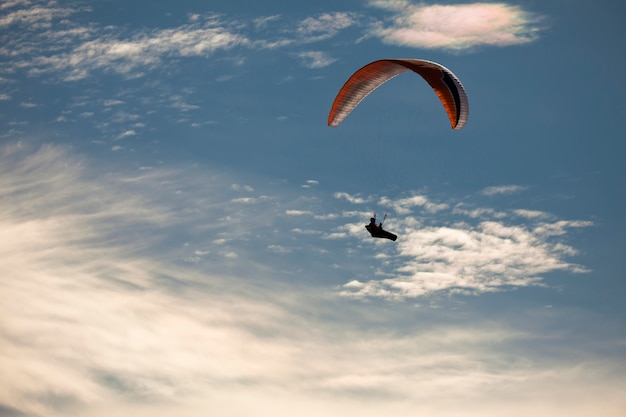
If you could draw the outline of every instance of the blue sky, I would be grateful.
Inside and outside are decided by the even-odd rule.
[[[619,416],[626,407],[626,309],[623,302],[626,238],[625,109],[623,4],[614,1],[416,2],[398,0],[290,2],[280,1],[61,1],[7,0],[0,3],[0,361],[0,416],[102,416],[109,415],[194,416],[381,415],[412,416]],[[434,92],[415,74],[402,74],[374,92],[336,129],[325,124],[333,97],[353,71],[380,58],[420,58],[439,62],[457,74],[468,92],[471,113],[463,131],[453,131]],[[388,215],[384,226],[399,236],[396,242],[371,239],[363,227],[373,213]]]

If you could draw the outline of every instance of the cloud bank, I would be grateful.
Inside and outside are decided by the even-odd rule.
[[[516,328],[496,321],[456,324],[428,314],[406,321],[408,310],[358,303],[328,294],[329,287],[317,283],[316,272],[331,271],[355,249],[345,242],[360,240],[347,229],[335,252],[322,252],[323,263],[314,268],[306,265],[318,245],[333,246],[322,238],[330,218],[316,215],[310,188],[292,187],[305,195],[292,199],[240,178],[236,181],[194,169],[141,169],[137,172],[100,173],[98,165],[59,146],[47,145],[36,148],[18,142],[0,149],[0,226],[4,236],[0,245],[0,342],[2,377],[0,411],[9,415],[39,416],[170,415],[201,416],[208,410],[233,416],[264,415],[379,415],[393,408],[396,415],[434,414],[453,417],[469,407],[479,415],[510,415],[510,399],[521,402],[512,415],[527,416],[532,410],[552,415],[584,416],[601,405],[605,416],[619,416],[623,369],[615,366],[615,359],[597,356],[590,364],[588,351],[563,350],[547,364],[534,352],[521,347],[542,345],[544,330]],[[538,262],[520,261],[521,268],[547,270],[546,254],[561,267],[568,267],[557,255],[567,250],[546,242],[547,236],[562,236],[575,223],[552,221],[525,231],[486,221],[475,227],[452,225],[413,232],[396,255],[446,264],[463,255],[483,255],[486,262],[511,251],[501,248],[535,243]],[[404,198],[402,208],[423,209],[429,198]],[[308,227],[288,240],[280,230],[297,224]],[[563,407],[572,392],[585,392],[571,408]],[[352,206],[360,202],[341,192],[335,200]],[[340,225],[356,213],[346,212],[335,219]],[[291,210],[286,217],[270,215],[282,207]],[[422,221],[414,214],[404,223]],[[479,269],[475,275],[498,273]],[[288,270],[289,281],[277,279]],[[243,203],[231,201],[249,197],[253,200]],[[365,238],[358,245],[372,245]],[[293,256],[294,270],[286,256]],[[364,263],[361,254],[355,264]]]

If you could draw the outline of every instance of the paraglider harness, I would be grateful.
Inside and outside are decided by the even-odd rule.
[[[397,235],[394,234],[387,231],[383,230],[383,223],[387,216],[387,214],[385,214],[383,219],[378,226],[376,224],[376,214],[373,215],[375,216],[370,219],[370,224],[366,225],[365,227],[372,237],[377,238],[385,238],[394,241],[397,239]]]

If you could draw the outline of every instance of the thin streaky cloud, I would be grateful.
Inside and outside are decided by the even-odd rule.
[[[549,217],[551,216],[547,213],[542,211],[535,210],[521,209],[516,209],[518,210],[514,210],[514,214],[521,217],[524,217],[532,219],[533,218],[544,218]]]
[[[501,185],[499,186],[491,186],[487,187],[480,191],[480,193],[487,196],[491,196],[501,194],[513,194],[518,193],[527,189],[528,187],[516,185]]]
[[[138,133],[134,130],[128,130],[119,134],[114,140],[119,140],[134,136],[136,136]]]
[[[285,215],[290,216],[309,216],[313,214],[311,211],[305,210],[299,210],[291,209],[289,210],[285,210]]]
[[[108,99],[103,101],[103,103],[105,107],[108,107],[120,105],[124,104],[124,101],[115,99]]]

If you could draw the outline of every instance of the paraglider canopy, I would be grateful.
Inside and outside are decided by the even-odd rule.
[[[357,70],[346,82],[337,95],[332,106],[328,119],[328,126],[337,127],[358,105],[365,97],[385,82],[405,72],[410,70],[421,76],[433,89],[439,98],[446,111],[453,129],[460,130],[467,122],[469,111],[468,99],[464,88],[460,81],[450,70],[439,64],[431,61],[416,59],[385,59],[372,62]]]

